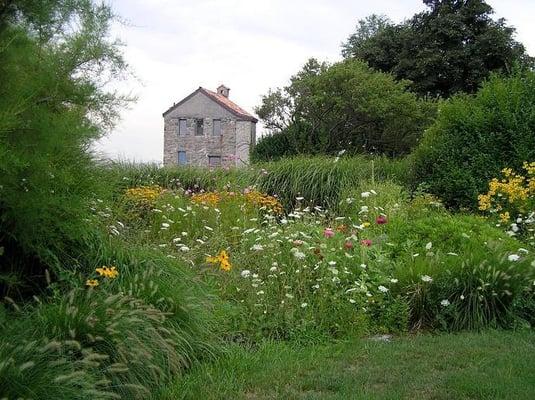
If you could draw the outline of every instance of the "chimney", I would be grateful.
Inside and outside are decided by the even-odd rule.
[[[217,93],[224,96],[224,97],[228,98],[229,96],[229,94],[230,88],[229,88],[224,85],[220,85],[217,89]]]

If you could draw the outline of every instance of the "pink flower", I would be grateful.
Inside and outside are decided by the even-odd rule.
[[[325,228],[324,233],[324,237],[329,238],[333,237],[335,234],[336,233],[332,230],[334,229],[329,228]]]
[[[372,241],[369,239],[364,239],[360,242],[362,246],[370,247],[372,245]]]
[[[296,239],[298,240],[294,240],[293,243],[294,246],[299,246],[303,245],[304,242],[302,240]]]
[[[380,225],[385,224],[388,222],[386,216],[382,215],[379,215],[376,219],[376,223]]]
[[[346,241],[344,244],[344,248],[348,250],[353,249],[354,246],[352,242],[350,241]]]

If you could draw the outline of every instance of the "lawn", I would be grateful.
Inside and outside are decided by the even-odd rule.
[[[237,346],[230,348],[225,356],[215,363],[199,365],[163,395],[163,399],[383,399],[532,399],[535,391],[535,360],[530,355],[535,351],[535,333],[531,331],[490,331],[483,333],[469,333],[409,336],[386,342],[369,339],[356,339],[339,343],[305,347],[293,346],[287,343],[265,343],[253,352]]]

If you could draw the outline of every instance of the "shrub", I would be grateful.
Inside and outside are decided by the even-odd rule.
[[[447,206],[476,208],[478,194],[485,192],[488,181],[506,167],[519,170],[524,162],[535,159],[535,72],[518,72],[510,78],[502,78],[496,75],[489,79],[474,96],[459,95],[441,104],[437,120],[428,130],[413,157],[413,185],[423,184],[425,188],[442,199]]]
[[[291,156],[295,156],[298,152],[290,136],[291,134],[288,130],[283,133],[274,133],[266,135],[258,139],[258,141],[252,149],[250,156],[252,162],[258,162],[275,161],[281,158]]]
[[[408,214],[406,220],[392,219],[386,238],[391,245],[385,249],[395,268],[393,275],[400,280],[398,289],[409,301],[412,327],[436,327],[451,330],[509,326],[514,318],[514,304],[525,296],[526,290],[532,291],[534,258],[527,249],[523,249],[521,243],[487,224],[485,220],[474,216],[458,216],[436,211],[415,210]]]

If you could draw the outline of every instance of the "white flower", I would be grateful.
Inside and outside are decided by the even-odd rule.
[[[288,220],[286,219],[281,219],[280,223],[283,224],[288,224]]]
[[[449,300],[445,299],[441,301],[440,304],[444,307],[446,307],[450,305],[450,304]]]
[[[518,232],[520,228],[518,226],[516,223],[512,223],[514,224],[511,224],[511,230],[516,233],[517,232]]]
[[[304,197],[296,197],[297,202],[298,201],[300,201],[304,200]]]
[[[260,295],[264,295],[264,291],[262,290],[259,291],[255,294]]]
[[[340,281],[340,279],[336,276],[335,275],[332,279],[332,282],[336,284],[338,284]]]
[[[426,250],[430,250],[431,249],[433,245],[432,246],[432,242],[428,242],[425,247]]]
[[[520,218],[517,218],[516,223],[522,223],[522,218],[518,217]]]
[[[288,293],[286,293],[285,296],[286,297],[290,299],[293,299],[294,297],[294,296]]]
[[[251,248],[251,250],[256,251],[260,251],[264,250],[264,247],[260,244],[254,244]]]
[[[369,209],[369,207],[364,205],[365,206],[361,206],[360,213],[368,213]]]
[[[378,290],[382,292],[383,293],[389,292],[388,291],[389,289],[384,286],[380,285],[379,287],[378,285]]]
[[[365,269],[367,268],[366,264],[360,264],[360,268]]]
[[[364,191],[366,192],[362,192],[361,195],[362,198],[366,198],[370,196],[372,194],[368,191]]]
[[[168,229],[170,226],[170,224],[165,222],[162,222],[161,227],[161,229]]]
[[[520,258],[520,256],[516,254],[512,254],[508,256],[508,260],[512,262],[518,261]]]
[[[244,271],[240,271],[242,272],[240,273],[243,278],[245,278],[249,277],[251,273],[250,270],[242,270]]]
[[[353,198],[348,198],[350,197],[346,198],[346,200],[345,200],[347,204],[352,204],[354,200]]]
[[[430,276],[426,275],[422,275],[421,278],[422,281],[425,282],[432,282],[433,280]]]
[[[190,248],[186,246],[182,246],[181,248],[180,246],[180,250],[183,252],[187,252],[191,249]]]
[[[306,256],[303,252],[299,251],[294,251],[293,254],[296,259],[301,260],[305,258]]]
[[[347,150],[343,149],[338,152],[338,156],[339,156],[343,155],[346,151]]]
[[[464,300],[465,298],[464,294],[463,296],[462,294],[460,297],[461,300]]]
[[[349,301],[351,304],[355,304],[357,302],[353,299],[349,299]]]
[[[394,283],[398,283],[398,279],[394,278],[393,278],[389,280],[391,281],[389,282]]]
[[[205,229],[209,231],[213,231],[213,228],[212,228],[208,226],[204,226]]]
[[[314,289],[319,289],[320,287],[320,285],[318,284],[316,284],[311,287]]]
[[[377,192],[376,191],[372,189],[372,190],[369,191],[374,195],[377,195]]]
[[[274,272],[277,271],[277,267],[275,266],[274,266],[270,268],[270,272]]]
[[[186,232],[181,232],[182,237],[183,236],[187,236],[189,234]]]
[[[301,308],[306,308],[308,305],[306,302],[301,304]]]
[[[331,266],[332,266],[336,265],[336,261],[330,261],[327,263]]]

